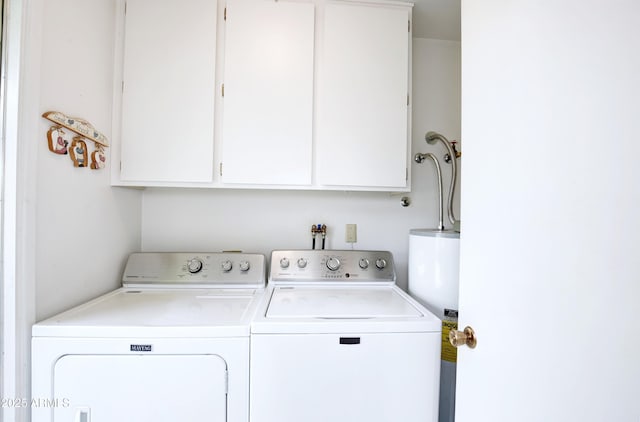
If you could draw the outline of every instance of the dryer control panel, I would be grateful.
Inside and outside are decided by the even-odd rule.
[[[155,285],[165,286],[170,285],[201,287],[205,286],[220,287],[264,287],[265,283],[266,266],[264,254],[257,254],[226,252],[219,252],[195,253],[134,253],[129,256],[123,275],[123,285],[129,287],[136,285],[148,287]]]
[[[343,282],[368,282],[395,283],[395,269],[392,254],[388,251],[333,250],[274,250],[271,255],[271,263],[269,277],[269,282],[324,282],[328,281]]]

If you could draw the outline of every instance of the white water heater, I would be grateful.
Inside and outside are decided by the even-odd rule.
[[[442,332],[442,343],[439,412],[439,422],[453,422],[455,418],[455,387],[457,351],[448,341],[449,330],[457,330],[459,275],[459,232],[447,230],[423,229],[411,229],[409,239],[409,247],[408,290],[411,295],[443,321]]]

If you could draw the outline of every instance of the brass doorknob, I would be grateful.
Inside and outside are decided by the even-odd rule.
[[[474,331],[471,327],[467,326],[462,332],[457,330],[453,330],[449,332],[449,342],[455,347],[466,345],[470,348],[475,348],[477,341]]]

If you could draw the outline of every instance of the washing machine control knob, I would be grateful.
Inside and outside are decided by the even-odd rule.
[[[193,258],[188,261],[187,266],[189,273],[193,274],[197,273],[201,271],[203,267],[203,263],[200,259],[196,258]]]
[[[250,269],[250,265],[249,261],[244,260],[239,262],[239,268],[241,272],[245,272],[249,270]]]
[[[221,267],[223,271],[224,272],[230,272],[233,266],[232,262],[230,260],[226,260],[221,263]]]
[[[284,269],[288,268],[290,263],[288,258],[284,257],[280,259],[280,267]]]
[[[299,258],[297,261],[297,266],[302,269],[303,267],[304,269],[307,265],[307,260],[304,258]]]
[[[359,267],[362,269],[367,269],[369,266],[369,260],[366,258],[361,258],[359,261]]]
[[[339,259],[335,257],[329,257],[326,262],[326,266],[329,270],[333,271],[337,271],[340,267],[341,263]]]
[[[383,269],[387,266],[387,262],[386,260],[382,258],[378,258],[376,261],[376,267],[379,269]]]

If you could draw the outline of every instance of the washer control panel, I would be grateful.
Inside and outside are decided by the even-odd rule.
[[[271,265],[269,275],[269,282],[310,282],[325,281],[348,282],[395,282],[395,271],[393,259],[391,252],[383,251],[335,250],[274,250],[271,256]]]
[[[261,287],[265,285],[266,264],[264,255],[232,252],[215,252],[211,253],[134,253],[130,255],[123,275],[123,286],[163,284],[200,287],[210,285],[217,287],[223,286],[236,287]]]

